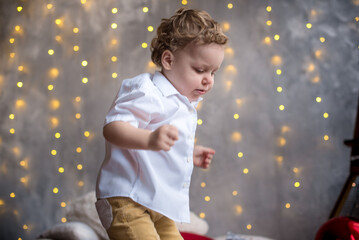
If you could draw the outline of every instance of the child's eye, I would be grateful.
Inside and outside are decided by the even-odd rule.
[[[204,70],[196,68],[193,69],[198,73],[203,73],[204,71]]]

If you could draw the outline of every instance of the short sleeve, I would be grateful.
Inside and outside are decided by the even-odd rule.
[[[161,114],[163,107],[162,109],[160,98],[156,94],[158,91],[151,81],[150,79],[130,79],[128,80],[124,80],[122,85],[109,111],[106,116],[105,121],[105,125],[111,122],[116,121],[121,121],[128,122],[134,126],[138,128],[145,128],[151,121],[153,119],[157,117]]]

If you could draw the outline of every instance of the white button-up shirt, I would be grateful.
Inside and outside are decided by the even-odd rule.
[[[191,102],[186,97],[181,95],[166,78],[159,71],[153,75],[146,73],[131,79],[124,80],[120,89],[105,119],[105,125],[114,121],[125,121],[138,128],[148,129],[152,131],[163,125],[168,124],[178,127],[179,137],[170,151],[155,151],[128,149],[120,148],[106,140],[106,155],[98,175],[96,192],[98,198],[105,198],[117,196],[129,197],[141,205],[160,213],[178,222],[189,222],[189,189],[193,167],[193,159],[194,137],[197,124],[197,113],[195,108],[199,101]]]

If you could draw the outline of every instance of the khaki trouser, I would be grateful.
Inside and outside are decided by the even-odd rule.
[[[174,221],[166,217],[135,202],[131,199],[126,197],[111,197],[113,198],[101,199],[96,202],[96,206],[100,219],[108,234],[111,240],[183,240],[178,230]]]

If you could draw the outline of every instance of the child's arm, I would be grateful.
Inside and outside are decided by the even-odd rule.
[[[115,145],[121,148],[136,149],[152,150],[157,151],[163,150],[168,151],[174,144],[177,139],[178,141],[178,132],[177,128],[171,125],[165,125],[160,127],[154,131],[147,130],[134,127],[130,123],[126,122],[119,121],[115,121],[105,125],[103,130],[103,134],[106,140]]]
[[[195,166],[207,169],[207,167],[208,169],[210,164],[214,154],[215,154],[215,150],[211,148],[195,145],[193,153],[193,161]]]

